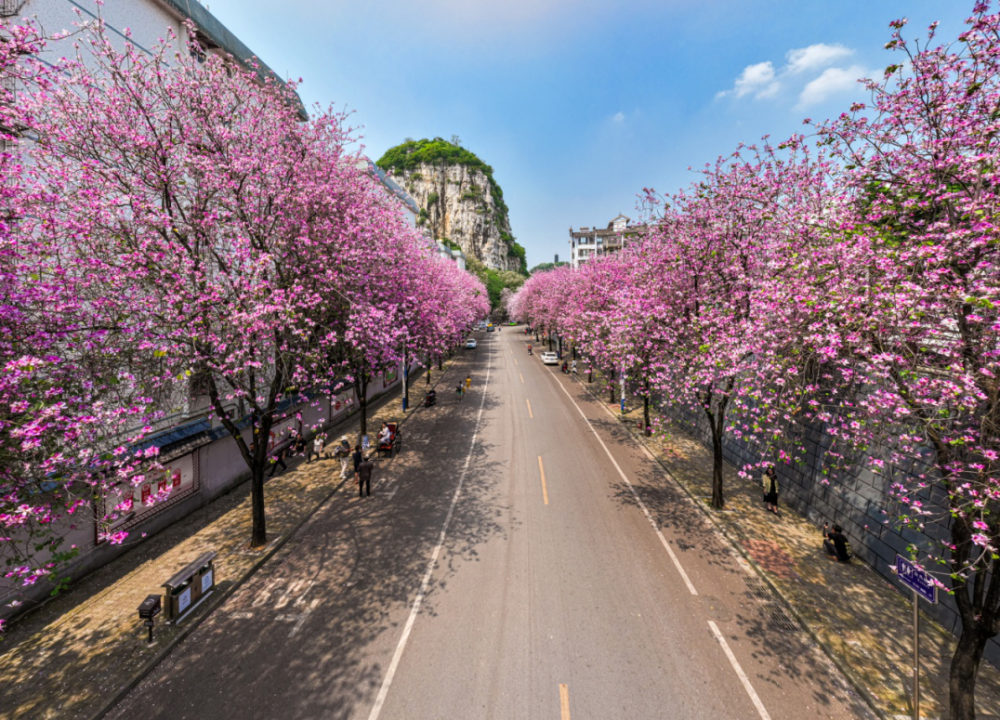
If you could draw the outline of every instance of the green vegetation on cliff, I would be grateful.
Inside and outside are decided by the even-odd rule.
[[[515,291],[523,285],[526,279],[524,275],[514,271],[490,269],[474,258],[467,256],[466,261],[467,270],[478,276],[486,286],[492,310],[497,310],[500,305],[503,289],[508,288]]]
[[[502,238],[509,248],[508,255],[520,259],[520,273],[526,273],[525,250],[506,229],[510,227],[509,221],[508,208],[504,200],[502,190],[493,177],[493,168],[469,150],[436,136],[433,140],[408,140],[398,146],[390,148],[375,164],[385,172],[393,171],[397,176],[407,172],[411,172],[423,164],[434,166],[460,165],[483,173],[489,182],[489,190],[496,213],[495,222]],[[463,199],[474,199],[475,191],[467,192]]]

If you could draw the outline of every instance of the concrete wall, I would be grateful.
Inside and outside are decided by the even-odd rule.
[[[897,527],[893,502],[886,493],[887,481],[883,475],[874,473],[863,458],[855,458],[833,476],[824,475],[824,457],[832,439],[821,426],[800,426],[795,429],[806,451],[805,463],[800,464],[776,463],[779,480],[779,501],[792,507],[817,525],[816,552],[822,552],[820,528],[825,523],[842,525],[858,562],[866,563],[908,598],[912,592],[898,581],[892,571],[897,553],[909,557],[908,546],[912,543],[924,551],[940,547],[939,540],[948,536],[948,526],[940,521],[929,522],[923,533]],[[711,447],[711,435],[705,414],[676,406],[660,405],[661,412],[677,426]],[[738,468],[762,461],[760,447],[745,440],[739,440],[727,433],[723,447],[725,460]],[[921,608],[956,636],[962,627],[953,598],[940,592],[938,605],[921,604]],[[949,517],[946,508],[947,499],[938,488],[924,493],[922,499],[934,518]],[[995,638],[987,646],[985,658],[995,666],[1000,667],[1000,645]],[[908,468],[896,468],[897,472],[921,473],[927,470],[926,459],[917,457]],[[755,490],[759,486],[759,473],[754,473]]]

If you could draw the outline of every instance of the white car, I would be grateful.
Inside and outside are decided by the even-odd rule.
[[[541,360],[543,364],[548,365],[559,364],[558,355],[554,352],[548,351],[550,352],[543,352],[540,356]]]
[[[465,348],[470,349],[475,349],[477,346],[477,341],[471,338],[467,340],[465,344]]]

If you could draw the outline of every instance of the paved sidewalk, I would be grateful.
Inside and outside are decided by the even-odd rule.
[[[629,398],[624,420],[618,403],[610,404],[608,390],[595,371],[594,383],[588,385],[584,374],[579,379],[659,460],[674,478],[744,550],[842,667],[847,668],[855,685],[861,685],[884,718],[912,718],[912,602],[868,566],[856,561],[846,565],[828,558],[822,548],[821,529],[787,506],[782,506],[778,517],[764,510],[759,483],[738,477],[737,469],[727,463],[725,469],[726,511],[710,510],[712,462],[710,449],[661,416],[662,427],[671,428],[666,435],[641,439],[642,399]],[[955,638],[927,616],[921,615],[921,714],[922,718],[947,718],[948,676]],[[976,692],[978,720],[1000,719],[1000,671],[984,661],[980,670]]]
[[[339,461],[328,459],[307,464],[297,457],[287,470],[265,484],[269,546],[259,551],[248,551],[245,547],[250,534],[250,499],[248,482],[144,541],[120,557],[74,584],[69,591],[14,623],[0,642],[0,719],[5,720],[66,720],[91,718],[197,618],[209,613],[226,593],[251,575],[281,542],[345,483],[339,479]],[[137,607],[148,594],[162,593],[161,584],[204,551],[216,550],[216,593],[178,627],[157,618],[154,644],[146,644],[146,630],[137,619]],[[369,432],[374,432],[383,420],[403,420],[398,389],[375,402],[369,412]],[[331,446],[343,436],[355,437],[359,420],[355,414],[327,430]],[[423,377],[411,380],[411,401],[426,389]],[[444,372],[433,369],[433,380],[440,381],[454,364],[455,358],[445,363]]]

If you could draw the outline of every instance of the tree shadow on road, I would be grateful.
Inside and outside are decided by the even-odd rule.
[[[404,441],[402,454],[376,464],[372,498],[359,499],[351,481],[243,588],[174,651],[112,714],[112,718],[246,717],[337,720],[368,715],[387,670],[386,665],[419,588],[452,503],[458,479],[468,463],[461,495],[451,517],[446,543],[421,608],[421,615],[435,615],[435,596],[464,562],[476,562],[478,549],[493,538],[506,538],[508,506],[491,480],[504,468],[493,449],[478,442],[467,461],[480,404],[475,382],[471,395],[461,402],[440,392],[438,405],[421,412],[421,419],[405,424],[405,432],[423,439],[411,446]],[[500,401],[490,392],[483,401],[483,425]],[[456,378],[468,371],[458,362]],[[474,357],[463,363],[471,370]]]

